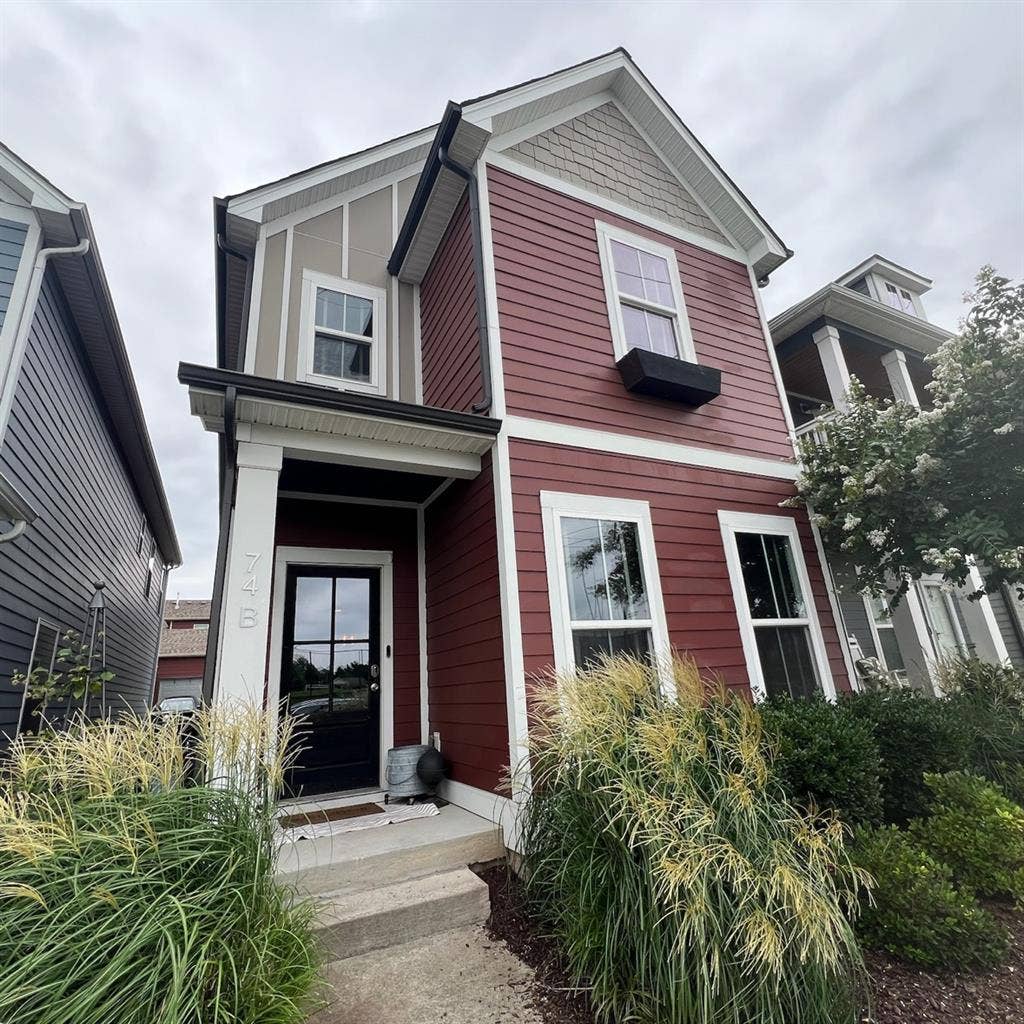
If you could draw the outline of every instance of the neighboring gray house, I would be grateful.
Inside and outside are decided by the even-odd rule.
[[[928,407],[930,371],[924,357],[936,350],[952,334],[927,320],[922,298],[933,282],[876,254],[769,322],[797,434],[814,433],[821,415],[844,406],[850,375],[854,374],[872,396]],[[852,567],[835,553],[827,553],[829,567],[837,586],[845,630],[856,653],[877,658],[889,669],[904,672],[913,685],[934,692],[936,660],[959,653],[972,653],[985,660],[1024,666],[1024,606],[1009,587],[975,602],[941,587],[938,576],[921,578],[890,618],[883,603],[857,591]],[[975,571],[974,586],[980,586],[980,575]]]
[[[17,730],[23,691],[10,686],[12,672],[51,663],[57,636],[70,628],[82,631],[98,583],[105,599],[107,665],[117,676],[107,693],[114,703],[144,708],[152,695],[167,569],[181,560],[172,520],[86,207],[74,201],[0,144],[0,744]]]

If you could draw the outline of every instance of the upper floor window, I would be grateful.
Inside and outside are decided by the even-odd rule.
[[[820,626],[817,620],[794,519],[786,517],[719,511],[719,518],[751,687],[755,695],[805,697],[831,686]]]
[[[603,223],[598,222],[597,229],[603,274],[616,359],[621,359],[630,349],[639,348],[693,362],[696,358],[685,306],[675,250]]]
[[[885,300],[890,306],[898,310],[912,315],[916,315],[916,311],[912,295],[905,289],[897,286],[889,282],[884,282],[885,292],[884,294]]]
[[[304,269],[300,325],[299,377],[311,383],[382,395],[385,390],[385,290]]]

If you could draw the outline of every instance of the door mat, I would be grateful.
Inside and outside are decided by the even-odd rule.
[[[295,840],[314,839],[367,829],[438,815],[440,811],[434,803],[421,803],[410,805],[392,804],[381,810],[377,805],[368,805],[377,808],[373,813],[364,813],[355,817],[348,817],[332,820],[313,820],[287,828],[285,834],[286,838]]]
[[[292,828],[304,825],[321,823],[359,817],[383,812],[384,808],[374,802],[324,809],[312,809],[308,812],[292,814],[278,818],[278,825],[283,828]]]

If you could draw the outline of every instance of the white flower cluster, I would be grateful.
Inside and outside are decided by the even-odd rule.
[[[1008,422],[1002,426],[994,429],[993,433],[997,435],[1006,435],[1012,432],[1015,427],[1014,423]]]
[[[856,516],[849,512],[846,516],[842,526],[843,530],[848,532],[854,530],[862,521],[861,517]]]
[[[922,552],[922,558],[925,563],[941,571],[949,571],[964,563],[965,556],[957,547],[950,547],[943,551],[937,548],[931,548]]]
[[[867,539],[870,544],[877,549],[883,548],[888,540],[888,533],[886,530],[876,529],[871,531],[867,535]]]

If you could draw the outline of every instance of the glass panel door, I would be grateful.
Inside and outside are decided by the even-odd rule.
[[[287,711],[299,720],[298,755],[288,786],[292,796],[374,786],[379,784],[380,712],[379,603],[379,569],[300,568],[291,570],[288,577],[281,693]]]

